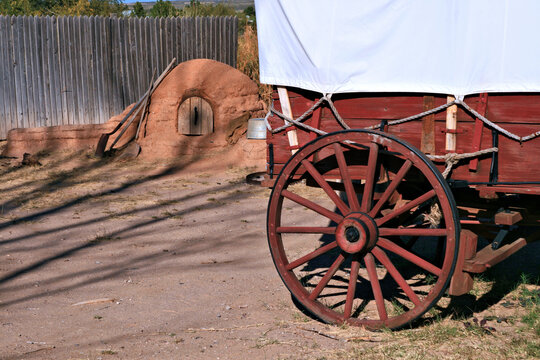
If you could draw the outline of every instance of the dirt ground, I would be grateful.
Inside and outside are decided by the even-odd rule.
[[[98,160],[86,153],[40,154],[41,167],[19,167],[20,159],[0,159],[0,359],[251,359],[460,358],[534,358],[540,356],[538,328],[528,327],[523,319],[531,310],[520,301],[524,295],[537,292],[538,259],[521,252],[523,263],[504,267],[479,281],[473,293],[451,303],[456,307],[443,309],[437,322],[398,332],[377,332],[326,325],[308,317],[296,308],[275,270],[267,248],[265,226],[268,190],[244,183],[246,174],[261,169],[218,165],[218,160],[195,163]],[[487,319],[486,324],[476,323],[474,319]],[[493,280],[505,273],[505,281]]]

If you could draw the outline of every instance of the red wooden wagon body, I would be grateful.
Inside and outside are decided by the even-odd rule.
[[[472,289],[472,274],[482,272],[511,255],[537,236],[535,229],[539,224],[535,195],[540,195],[540,172],[537,157],[540,152],[540,139],[520,143],[491,128],[465,110],[458,109],[456,130],[447,129],[447,110],[395,125],[387,125],[394,121],[445,104],[447,97],[435,95],[401,94],[362,94],[339,95],[332,98],[337,112],[351,129],[364,129],[375,126],[377,130],[344,130],[330,107],[323,104],[302,122],[329,134],[322,136],[311,131],[293,126],[279,132],[267,134],[267,174],[263,184],[274,188],[269,206],[268,229],[270,246],[278,270],[294,296],[316,315],[328,322],[347,322],[372,328],[402,326],[416,319],[438,301],[448,286],[450,295],[461,295]],[[499,126],[524,137],[540,127],[540,94],[481,94],[467,97],[463,100]],[[446,154],[446,134],[455,134],[456,148],[451,153],[467,155],[490,147],[499,151],[462,159],[453,165],[446,179],[440,176],[448,164],[435,158],[433,167],[424,154],[442,157]],[[293,118],[299,118],[319,100],[320,95],[300,89],[289,89],[288,94]],[[302,219],[294,205],[321,215],[324,220]],[[327,188],[326,199],[319,193],[302,192],[302,184],[312,187]],[[436,223],[428,221],[435,203],[444,215]],[[272,130],[284,125],[284,119],[275,115],[268,118]],[[278,95],[275,91],[274,106],[279,114],[283,111]],[[295,132],[299,145],[291,146],[288,131]],[[480,249],[477,233],[491,241]],[[378,223],[384,217],[404,210],[389,221]],[[408,160],[413,161],[407,175],[402,175]],[[386,198],[373,212],[382,196]],[[425,282],[432,277],[438,279],[433,283]],[[429,196],[429,191],[441,193]],[[343,191],[340,198],[335,191]]]
[[[475,57],[461,61],[458,53],[450,53],[456,62],[467,63],[475,69],[453,84],[455,90],[469,96],[455,98],[417,90],[436,88],[445,93],[445,80],[453,82],[447,73],[435,71],[425,78],[417,62],[426,58],[413,53],[404,56],[405,76],[399,73],[402,59],[398,57],[386,66],[399,80],[387,76],[370,56],[378,44],[358,41],[367,55],[356,63],[354,57],[364,52],[355,52],[337,66],[328,61],[317,42],[309,38],[309,32],[322,23],[313,22],[303,30],[302,25],[309,20],[294,4],[271,6],[271,2],[258,3],[259,34],[267,41],[274,41],[271,30],[277,24],[276,38],[287,42],[286,46],[269,46],[260,53],[269,83],[289,85],[277,88],[267,120],[267,174],[262,184],[273,188],[268,207],[267,231],[270,250],[278,272],[295,299],[323,321],[377,328],[399,328],[423,316],[444,294],[461,295],[472,289],[472,274],[482,272],[511,255],[537,237],[540,218],[537,203],[540,192],[540,138],[540,92],[507,92],[521,87],[518,80],[523,78],[530,88],[540,91],[540,75],[530,63],[499,76],[508,59],[495,64],[478,60],[492,70],[478,76]],[[396,1],[387,11],[406,11],[410,17],[433,5]],[[450,34],[464,27],[443,23],[448,18],[434,4],[431,13]],[[507,9],[496,9],[483,20],[493,33],[501,27],[490,23],[492,18],[505,18]],[[356,10],[365,13],[361,26],[371,21],[377,12],[364,1]],[[414,19],[407,22],[396,12],[397,28],[406,32],[417,27]],[[292,49],[297,51],[285,65],[278,64],[274,52],[290,53]],[[319,86],[346,90],[331,96],[305,89],[320,90]],[[375,28],[384,31],[391,25],[384,12]],[[374,89],[385,88],[385,93],[369,92],[363,79],[374,79]],[[340,66],[351,68],[343,84],[326,75],[330,73],[339,79],[344,73]],[[334,18],[329,32],[321,32],[330,40],[341,19]],[[334,4],[331,14],[340,13],[346,23],[349,18],[347,11]],[[278,17],[259,18],[264,9],[286,18],[287,22]],[[378,61],[386,63],[388,47],[383,45]],[[400,34],[387,40],[389,44],[400,46]],[[494,72],[501,82],[494,85],[487,81]],[[347,45],[344,41],[339,53],[347,55]],[[303,89],[292,87],[292,83],[307,83]],[[321,70],[312,65],[319,63],[330,66]],[[500,51],[496,46],[487,45],[486,50]],[[357,22],[351,21],[351,29],[358,31]],[[325,4],[313,4],[323,13]],[[363,63],[373,65],[373,74]],[[522,73],[532,75],[532,80],[522,77]],[[426,62],[426,73],[434,69]],[[301,71],[302,60],[309,69]],[[478,25],[470,21],[465,28]],[[417,76],[422,87],[414,83]],[[426,33],[414,32],[419,38]]]

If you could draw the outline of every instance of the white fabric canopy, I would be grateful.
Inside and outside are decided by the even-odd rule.
[[[357,92],[410,92],[452,94],[458,96],[483,92],[540,92],[540,0],[296,0],[255,0],[258,29],[261,83],[297,87],[324,93]]]

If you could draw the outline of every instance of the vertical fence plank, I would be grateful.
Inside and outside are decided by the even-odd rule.
[[[97,88],[95,81],[96,65],[96,59],[99,55],[95,51],[93,44],[94,44],[94,37],[95,25],[94,23],[95,17],[83,17],[81,20],[81,26],[82,49],[83,51],[80,55],[82,59],[84,71],[83,72],[83,85],[86,90],[86,95],[84,109],[85,118],[81,120],[86,124],[86,119],[94,119],[99,122],[98,107],[99,109],[99,100],[97,96],[100,92]]]
[[[97,103],[96,112],[97,117],[96,122],[102,123],[106,121],[109,112],[107,109],[110,99],[107,84],[108,68],[107,70],[108,50],[108,39],[104,27],[105,26],[104,21],[107,18],[99,17],[94,17],[94,25],[95,31],[94,33],[96,46],[95,47],[95,85],[97,89],[96,96]]]
[[[135,18],[130,18],[127,22],[126,33],[125,31],[126,49],[126,61],[128,64],[127,75],[126,75],[129,86],[127,92],[128,92],[127,101],[125,105],[128,106],[132,101],[130,100],[134,97],[133,94],[137,86],[134,82],[133,76],[134,68],[133,52],[134,44],[134,37],[133,32]]]
[[[69,86],[68,88],[67,66],[69,55],[67,44],[69,43],[69,38],[66,32],[66,16],[56,18],[56,26],[55,43],[58,44],[58,57],[56,63],[57,63],[60,77],[60,86],[62,110],[62,125],[70,124],[70,111],[71,103],[68,102],[68,96]]]
[[[123,54],[123,47],[122,28],[124,20],[123,18],[117,18],[113,23],[113,31],[112,42],[115,48],[113,52],[115,70],[115,78],[116,80],[114,84],[116,93],[118,97],[117,100],[117,104],[115,110],[115,114],[120,112],[124,105],[124,100],[125,96],[123,78],[124,69]]]
[[[161,68],[162,69],[166,68],[163,65],[164,59],[163,55],[164,47],[163,41],[164,31],[163,27],[165,22],[165,18],[157,18],[155,32],[156,30],[156,35],[158,38],[158,43],[157,41],[158,48],[157,52],[154,55],[156,56],[158,65],[157,68],[157,72],[161,72]]]
[[[93,103],[95,116],[95,122],[101,123],[105,121],[106,112],[104,113],[105,104],[111,101],[107,95],[103,79],[104,75],[104,62],[106,55],[103,51],[103,45],[107,40],[102,28],[104,18],[100,17],[92,17],[93,43],[92,51],[93,55],[93,71],[92,75],[93,79],[91,79],[94,89],[94,99]]]
[[[167,66],[170,61],[176,56],[175,53],[176,53],[175,44],[175,36],[174,32],[175,22],[176,18],[168,18],[167,21],[167,51],[165,59],[165,66]]]
[[[0,113],[0,138],[4,138],[6,135],[6,125],[8,122],[8,113],[9,101],[7,91],[8,93],[7,80],[7,75],[9,72],[7,68],[9,64],[7,57],[5,53],[7,40],[5,37],[5,30],[7,27],[5,24],[5,17],[0,15]]]
[[[212,45],[212,59],[217,60],[218,58],[218,50],[219,52],[218,43],[218,35],[217,31],[218,27],[217,28],[218,22],[218,17],[213,17],[212,20],[211,35],[212,41],[211,39]]]
[[[130,25],[130,54],[131,64],[130,73],[130,77],[132,84],[130,99],[131,104],[132,100],[138,92],[139,87],[138,80],[136,76],[137,66],[138,66],[137,61],[137,55],[136,51],[137,49],[136,42],[135,37],[136,39],[136,27],[137,19],[131,19],[134,21]]]
[[[66,61],[65,48],[66,38],[64,32],[64,17],[56,17],[56,24],[53,37],[54,43],[58,48],[57,57],[54,62],[57,67],[58,71],[58,76],[60,85],[59,89],[60,93],[60,97],[62,112],[62,120],[61,124],[65,124],[69,123],[68,106],[66,97],[67,87],[65,83],[65,65]]]
[[[3,26],[1,31],[3,32],[1,47],[3,52],[3,60],[0,66],[3,72],[3,76],[1,88],[4,96],[5,104],[5,114],[2,134],[0,138],[4,138],[7,137],[7,133],[12,127],[14,120],[16,110],[15,105],[16,100],[14,92],[14,77],[12,51],[11,53],[12,43],[10,31],[11,27],[11,17],[7,16],[2,16],[2,20]]]
[[[195,20],[195,34],[196,32],[195,41],[196,39],[195,46],[195,54],[194,58],[201,58],[202,56],[202,51],[201,53],[202,47],[202,41],[201,34],[202,36],[201,21],[201,17],[196,17]]]
[[[134,35],[133,33],[134,43],[135,47],[134,48],[133,59],[135,64],[136,64],[134,69],[133,76],[134,80],[137,84],[135,94],[139,94],[143,86],[143,77],[141,74],[142,59],[143,53],[142,55],[141,40],[141,22],[142,22],[140,18],[136,18],[134,25]]]
[[[196,18],[189,18],[190,22],[190,32],[191,36],[189,38],[190,41],[189,46],[189,51],[190,57],[189,55],[189,60],[198,58],[197,57],[197,49],[196,34],[197,36],[196,27]]]
[[[205,46],[206,52],[205,57],[209,59],[212,59],[212,54],[211,33],[211,18],[206,16],[205,21],[205,28],[204,32],[205,38]]]
[[[50,17],[46,16],[38,19],[39,21],[37,25],[36,32],[40,32],[41,37],[35,47],[42,49],[39,59],[39,64],[38,71],[41,75],[40,85],[40,89],[42,101],[41,106],[41,112],[45,112],[45,120],[43,126],[57,125],[56,110],[56,98],[54,95],[54,80],[55,76],[54,71],[54,64],[48,60],[54,58],[54,53],[50,30],[51,24],[49,23]]]
[[[152,24],[151,28],[152,40],[152,49],[151,53],[152,61],[152,73],[155,68],[157,72],[158,71],[160,70],[160,63],[158,54],[160,50],[159,27],[160,18],[153,18],[151,24]]]
[[[122,48],[122,62],[124,71],[122,77],[123,75],[124,97],[124,107],[127,107],[129,105],[131,90],[133,86],[131,82],[129,77],[130,67],[130,58],[129,54],[130,50],[130,45],[129,31],[130,23],[133,19],[124,19],[122,22],[122,39],[123,43]]]
[[[217,25],[218,39],[219,53],[218,57],[218,61],[225,62],[224,52],[224,40],[223,31],[224,23],[226,19],[224,17],[220,17]]]
[[[9,69],[10,63],[7,54],[7,36],[6,30],[8,25],[6,23],[6,17],[0,15],[0,113],[0,138],[6,138],[7,129],[6,125],[11,121],[10,116],[10,101],[8,91],[9,90],[8,83]]]
[[[31,47],[33,33],[32,28],[32,17],[28,16],[24,16],[24,25],[23,32],[24,30],[23,58],[25,69],[25,78],[27,98],[28,120],[28,127],[37,127],[37,119],[35,106],[34,91],[34,86],[32,74],[32,63],[33,61],[31,51],[30,49]]]
[[[232,51],[231,46],[231,40],[232,36],[230,33],[232,29],[231,23],[232,17],[227,17],[225,32],[226,36],[227,36],[226,45],[226,63],[230,65],[231,65],[231,55]]]
[[[47,118],[44,100],[43,80],[41,68],[41,61],[42,53],[41,40],[42,34],[40,30],[40,26],[41,18],[32,16],[30,19],[30,28],[32,35],[30,39],[29,48],[32,69],[31,73],[33,86],[34,108],[36,119],[36,126],[47,126]]]
[[[171,19],[171,40],[172,46],[171,53],[171,60],[173,59],[172,58],[176,58],[178,63],[179,61],[180,63],[179,51],[180,43],[179,45],[180,39],[180,37],[178,32],[177,31],[178,27],[179,19],[178,17],[175,17]]]
[[[187,31],[186,19],[187,18],[183,17],[180,20],[180,25],[179,29],[177,26],[177,31],[180,31],[180,53],[181,55],[178,61],[179,63],[182,62],[186,61],[187,57],[186,51]]]
[[[15,50],[16,43],[15,42],[13,29],[16,27],[16,20],[14,16],[8,16],[7,19],[8,28],[6,33],[8,49],[7,49],[9,61],[9,69],[11,73],[10,79],[10,86],[11,92],[10,97],[12,101],[11,104],[11,120],[9,124],[6,125],[8,129],[16,128],[18,121],[18,109],[17,104],[19,100],[17,93],[17,71],[18,69],[16,65],[17,62]]]
[[[42,126],[51,126],[53,119],[51,115],[51,103],[49,89],[48,73],[49,71],[47,66],[44,67],[44,64],[47,64],[49,47],[48,46],[47,21],[47,17],[35,17],[35,31],[37,35],[35,44],[35,48],[38,49],[36,59],[36,71],[38,75],[39,83],[39,88],[40,106],[39,108],[42,120]]]
[[[48,88],[50,106],[51,124],[58,125],[62,124],[62,114],[61,110],[62,108],[60,100],[60,89],[59,76],[56,59],[58,55],[58,48],[55,40],[56,18],[47,15],[45,23],[45,29],[47,40],[44,45],[47,49],[47,56],[43,58],[43,63],[47,68],[48,73],[46,75],[46,85]]]
[[[232,53],[233,57],[232,58],[232,62],[231,67],[232,65],[235,69],[237,66],[238,41],[239,25],[239,21],[237,17],[233,17],[233,29],[231,32],[231,36]]]
[[[71,99],[69,100],[73,102],[73,111],[71,120],[71,124],[78,124],[79,115],[80,99],[82,95],[79,90],[80,80],[78,69],[77,53],[78,53],[77,45],[78,45],[77,39],[76,22],[77,18],[75,17],[69,19],[70,55],[70,62],[69,66],[71,74]]]
[[[184,62],[190,60],[190,56],[189,52],[190,46],[190,30],[191,32],[190,25],[190,18],[186,17],[183,17],[182,20],[182,62]]]
[[[87,102],[89,96],[87,86],[88,81],[87,80],[88,71],[86,71],[86,67],[84,55],[80,56],[85,53],[84,46],[83,27],[84,21],[88,19],[87,17],[77,17],[75,22],[76,26],[76,34],[77,44],[76,51],[77,51],[76,55],[78,62],[77,72],[78,72],[79,79],[78,83],[79,87],[79,106],[78,120],[77,124],[83,124],[86,117],[85,115],[87,111]]]
[[[143,21],[143,26],[144,42],[143,49],[145,57],[144,58],[144,63],[147,64],[144,70],[146,74],[147,70],[149,67],[151,72],[153,68],[152,62],[153,60],[152,45],[153,27],[150,21]]]
[[[17,91],[18,101],[17,106],[18,112],[17,127],[28,127],[28,119],[29,119],[26,106],[27,102],[26,89],[25,68],[24,49],[24,29],[23,16],[16,16],[16,27],[14,31],[16,46],[15,44],[17,72]]]
[[[102,51],[103,45],[107,40],[102,28],[103,18],[97,16],[85,17],[85,28],[87,41],[84,46],[87,54],[86,61],[86,65],[88,69],[92,69],[92,71],[87,71],[86,78],[87,83],[86,88],[88,89],[87,116],[93,119],[92,121],[99,123],[103,123],[103,107],[105,106],[104,95],[108,104],[109,101],[105,95],[106,90],[102,83],[99,87],[102,70],[100,67],[104,60],[104,55]],[[97,47],[92,45],[97,43]]]
[[[111,77],[112,71],[110,62],[111,58],[110,29],[107,25],[108,18],[104,17],[100,17],[99,20],[101,25],[102,37],[102,57],[103,65],[102,70],[103,86],[103,90],[100,94],[102,100],[100,104],[101,107],[100,112],[100,123],[106,122],[110,116],[112,110],[111,105],[112,101],[111,100],[113,95],[111,91]]]
[[[111,99],[109,99],[110,103],[110,110],[109,117],[114,114],[118,113],[119,106],[118,101],[120,94],[118,86],[118,73],[121,71],[118,66],[117,56],[118,44],[117,39],[116,41],[117,32],[116,28],[118,23],[118,18],[106,18],[107,22],[106,24],[109,28],[109,40],[110,48],[109,52],[110,59],[109,61],[111,69],[110,78],[110,87]]]

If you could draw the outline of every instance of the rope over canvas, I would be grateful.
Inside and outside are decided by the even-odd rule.
[[[261,83],[296,87],[319,92],[323,94],[349,92],[406,92],[452,94],[459,98],[466,95],[484,92],[540,92],[540,67],[537,60],[540,56],[540,0],[415,0],[388,0],[384,1],[354,0],[327,1],[315,0],[256,0]]]

